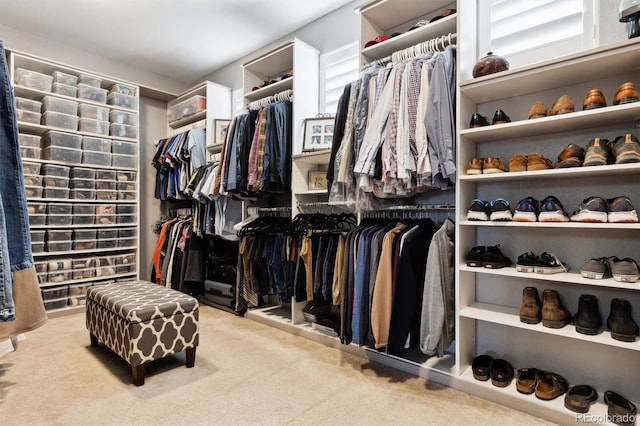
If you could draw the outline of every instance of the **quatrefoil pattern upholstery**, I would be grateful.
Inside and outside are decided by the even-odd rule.
[[[195,347],[199,344],[198,319],[198,303],[196,299],[183,293],[151,283],[142,281],[107,284],[90,287],[87,293],[86,328],[100,341],[132,365],[135,366]]]

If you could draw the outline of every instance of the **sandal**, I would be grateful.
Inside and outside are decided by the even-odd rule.
[[[585,413],[589,410],[590,404],[598,399],[598,395],[594,388],[588,385],[575,385],[566,394],[564,400],[564,404],[567,409],[579,413]]]

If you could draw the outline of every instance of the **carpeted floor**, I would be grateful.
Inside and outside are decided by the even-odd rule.
[[[194,369],[185,369],[184,353],[148,364],[145,386],[136,387],[132,384],[130,366],[105,347],[90,348],[83,313],[52,319],[43,327],[28,334],[17,350],[0,358],[0,423],[8,425],[273,425],[289,424],[310,425],[542,425],[552,424],[531,416],[395,370],[214,308],[202,306],[200,320],[201,335]]]

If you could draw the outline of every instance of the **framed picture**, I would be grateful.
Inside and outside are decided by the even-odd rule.
[[[215,145],[223,143],[231,120],[225,119],[214,119],[214,143]]]
[[[308,184],[309,190],[326,190],[327,188],[326,171],[308,171]]]
[[[334,117],[324,117],[322,118],[311,118],[305,119],[304,135],[303,148],[303,152],[309,152],[330,149],[332,145],[334,121]]]

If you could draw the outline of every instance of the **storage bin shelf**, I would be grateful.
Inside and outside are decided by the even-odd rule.
[[[88,104],[105,108],[138,114],[138,110],[134,109],[121,107],[119,106],[96,102],[88,99],[68,96],[52,92],[43,91],[31,88],[16,84],[14,87],[15,94],[18,96],[33,99],[37,99],[46,96],[51,96],[63,99],[71,100],[85,104]]]
[[[88,283],[93,282],[97,282],[122,278],[131,277],[136,275],[136,272],[131,272],[129,273],[124,273],[112,275],[87,278],[78,279],[74,280],[69,280],[57,283],[44,283],[39,285],[40,288],[54,287],[62,285],[75,284]]]
[[[55,252],[43,252],[33,253],[33,257],[47,257],[67,255],[84,254],[88,254],[108,252],[119,252],[117,251],[125,252],[135,250],[139,247],[136,246],[131,246],[127,247],[102,248],[98,248],[89,250],[74,250]]]
[[[479,182],[485,182],[502,181],[509,182],[527,180],[570,178],[601,176],[605,177],[617,175],[637,175],[640,171],[640,163],[616,164],[599,166],[577,167],[562,169],[551,169],[535,171],[512,172],[476,175],[459,175],[460,181]]]
[[[134,171],[138,171],[137,168],[126,167],[110,166],[106,166],[87,164],[75,164],[56,161],[47,160],[39,159],[27,159],[28,162],[33,163],[53,164],[58,165],[76,167],[96,169],[103,170],[111,170]]]
[[[531,331],[554,335],[579,340],[627,349],[636,351],[640,351],[640,342],[624,342],[613,339],[608,331],[602,330],[596,335],[587,335],[579,333],[575,330],[575,326],[569,324],[564,327],[557,329],[545,327],[540,323],[536,324],[526,324],[520,321],[518,308],[475,302],[468,306],[461,309],[460,314],[461,317],[494,323],[509,327],[514,327]]]
[[[49,130],[54,130],[74,134],[85,136],[116,140],[130,142],[137,142],[137,139],[128,138],[122,137],[112,136],[104,134],[85,132],[63,128],[55,127],[50,127],[42,125],[23,122],[18,122],[19,129],[22,131],[26,131],[30,133],[42,136],[46,132]]]
[[[459,265],[460,272],[467,272],[507,277],[522,278],[540,281],[541,282],[553,282],[575,284],[604,288],[613,288],[637,291],[640,291],[640,285],[637,283],[627,283],[615,281],[613,278],[603,279],[593,279],[583,278],[579,272],[572,272],[552,274],[542,274],[518,272],[515,267],[509,267],[497,269],[489,269],[481,267],[471,267],[464,265]]]
[[[640,223],[598,223],[576,222],[529,222],[507,221],[473,221],[465,220],[460,222],[460,226],[472,226],[507,227],[545,228],[581,229],[579,230],[592,229],[623,230],[640,230]]]
[[[197,113],[177,120],[169,123],[169,126],[174,129],[176,129],[205,119],[207,111],[205,110],[201,111]]]
[[[89,204],[130,204],[135,205],[137,200],[102,200],[92,199],[88,200],[78,199],[67,199],[45,198],[33,198],[27,197],[27,201],[32,202],[62,202],[66,203]]]
[[[460,134],[465,140],[475,142],[485,142],[506,139],[511,139],[551,134],[559,132],[601,127],[613,124],[624,124],[639,121],[640,113],[640,102],[628,103],[630,104],[614,105],[606,107],[582,111],[578,110],[572,113],[563,114],[533,119],[520,120],[502,124],[486,126],[461,130]]]
[[[30,230],[41,229],[80,229],[103,228],[129,228],[136,229],[134,224],[124,224],[120,223],[108,224],[97,224],[92,224],[82,225],[78,224],[64,225],[34,225],[30,226]]]

